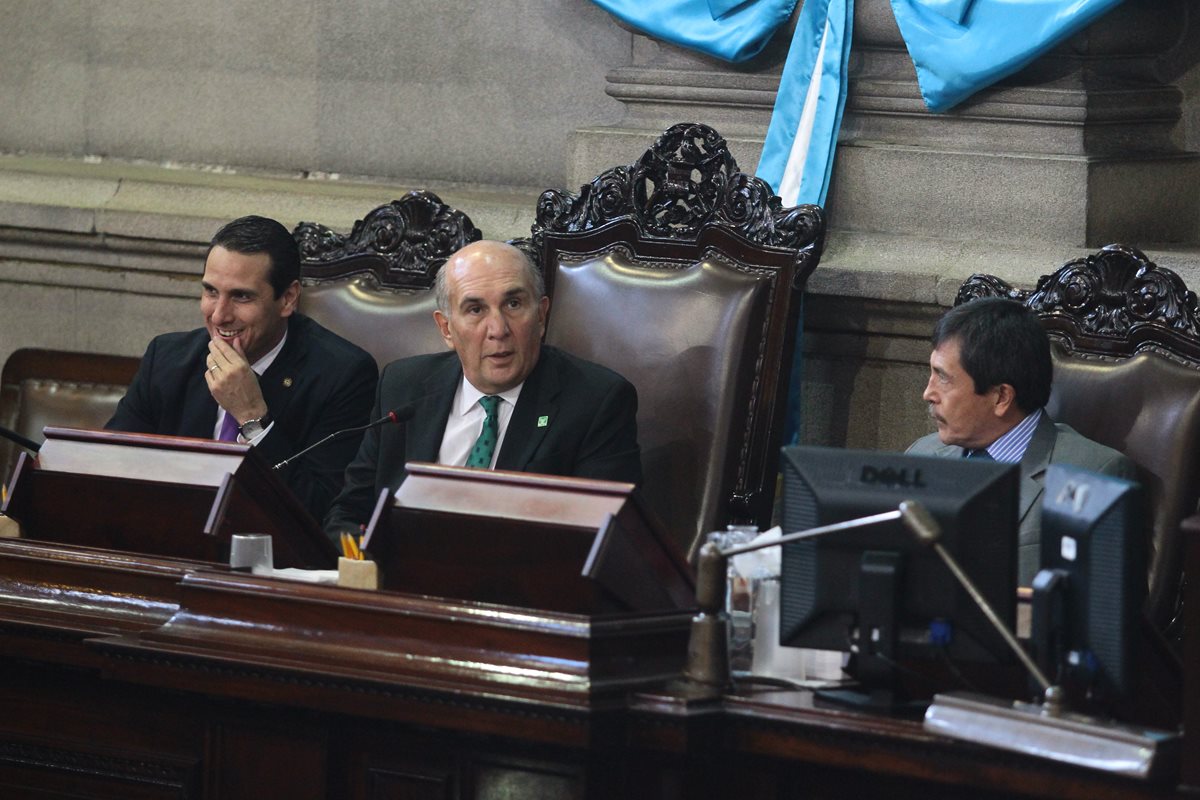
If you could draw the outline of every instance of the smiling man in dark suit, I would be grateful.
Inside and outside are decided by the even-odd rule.
[[[271,464],[278,463],[335,431],[365,424],[376,385],[377,366],[366,352],[296,312],[301,291],[299,251],[291,233],[275,220],[250,215],[227,223],[213,238],[205,263],[200,306],[205,326],[193,331],[159,335],[149,345],[133,381],[106,428],[114,430],[219,439],[249,443]],[[282,478],[318,521],[322,518],[341,486],[344,471],[362,437],[353,436],[331,442],[283,468]]]
[[[636,437],[637,392],[629,382],[612,371],[541,343],[549,306],[540,272],[519,249],[497,241],[478,241],[452,255],[436,278],[438,308],[433,317],[450,352],[406,358],[386,366],[381,377],[373,419],[411,404],[414,413],[408,423],[369,431],[346,473],[345,489],[335,501],[326,522],[326,532],[334,536],[343,531],[357,532],[370,515],[381,490],[395,491],[404,478],[408,461],[641,482],[641,463]]]

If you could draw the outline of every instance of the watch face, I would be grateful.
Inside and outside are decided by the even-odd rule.
[[[240,432],[242,439],[249,440],[262,433],[267,422],[264,418],[259,420],[249,420],[241,427]]]

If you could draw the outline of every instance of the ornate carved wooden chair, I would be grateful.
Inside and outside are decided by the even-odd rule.
[[[1015,289],[994,276],[974,275],[961,287],[956,304],[980,296],[1010,296],[1037,312],[1052,338],[1056,377],[1048,411],[1055,420],[1068,423],[1085,436],[1126,453],[1137,465],[1140,478],[1148,490],[1153,516],[1149,556],[1148,617],[1161,630],[1167,630],[1179,609],[1185,545],[1181,522],[1195,514],[1200,494],[1200,317],[1196,297],[1173,271],[1156,266],[1135,248],[1112,244],[1093,255],[1074,260],[1041,279],[1032,291]]]
[[[638,428],[643,460],[645,497],[683,549],[694,549],[707,531],[734,521],[768,525],[771,515],[801,293],[823,250],[824,218],[819,206],[784,208],[763,181],[739,171],[720,134],[704,125],[682,124],[669,128],[635,164],[608,169],[575,194],[550,189],[541,195],[531,238],[552,298],[546,342],[619,371],[636,386],[639,396]]]
[[[302,221],[293,232],[301,250],[303,291],[299,310],[371,353],[381,367],[396,358],[441,350],[445,347],[431,315],[437,304],[431,288],[437,271],[452,252],[482,236],[465,214],[444,204],[434,193],[415,191],[373,210],[344,237],[322,225]]]

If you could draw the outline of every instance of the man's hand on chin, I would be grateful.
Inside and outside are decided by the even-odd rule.
[[[218,338],[213,338],[209,344],[209,355],[206,361],[205,380],[215,401],[240,423],[265,416],[268,411],[257,378],[243,352],[239,341],[235,339],[232,345]]]

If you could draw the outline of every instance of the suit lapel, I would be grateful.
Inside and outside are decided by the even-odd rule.
[[[277,420],[286,418],[289,405],[306,374],[304,364],[308,357],[307,348],[302,346],[303,326],[308,321],[298,317],[293,317],[286,341],[279,354],[264,373],[258,378],[260,389],[272,419]],[[319,413],[319,409],[312,412]]]
[[[213,438],[218,411],[218,407],[209,390],[205,376],[205,372],[209,338],[206,330],[200,329],[189,335],[183,361],[177,368],[186,372],[174,380],[182,379],[183,389],[177,425],[167,427],[160,432],[199,438]],[[164,412],[160,418],[169,419],[169,412]],[[169,392],[166,397],[172,396]]]
[[[963,458],[963,449],[959,446],[955,445],[939,444],[932,452],[933,456],[944,458]]]
[[[1020,463],[1020,498],[1019,519],[1023,521],[1040,497],[1044,487],[1041,479],[1047,469],[1053,450],[1058,430],[1044,409]]]
[[[203,374],[203,363],[201,363],[187,379],[183,397],[183,407],[180,414],[179,435],[197,438],[213,438],[216,422],[218,407],[209,390]]]
[[[405,448],[405,461],[436,462],[453,400],[462,375],[460,363],[456,356],[447,360],[446,365],[433,373],[421,384],[416,408],[412,420],[406,425]]]
[[[529,464],[556,418],[560,388],[558,371],[553,367],[553,351],[543,347],[538,363],[527,379],[513,412],[495,468],[506,470],[523,470]]]

